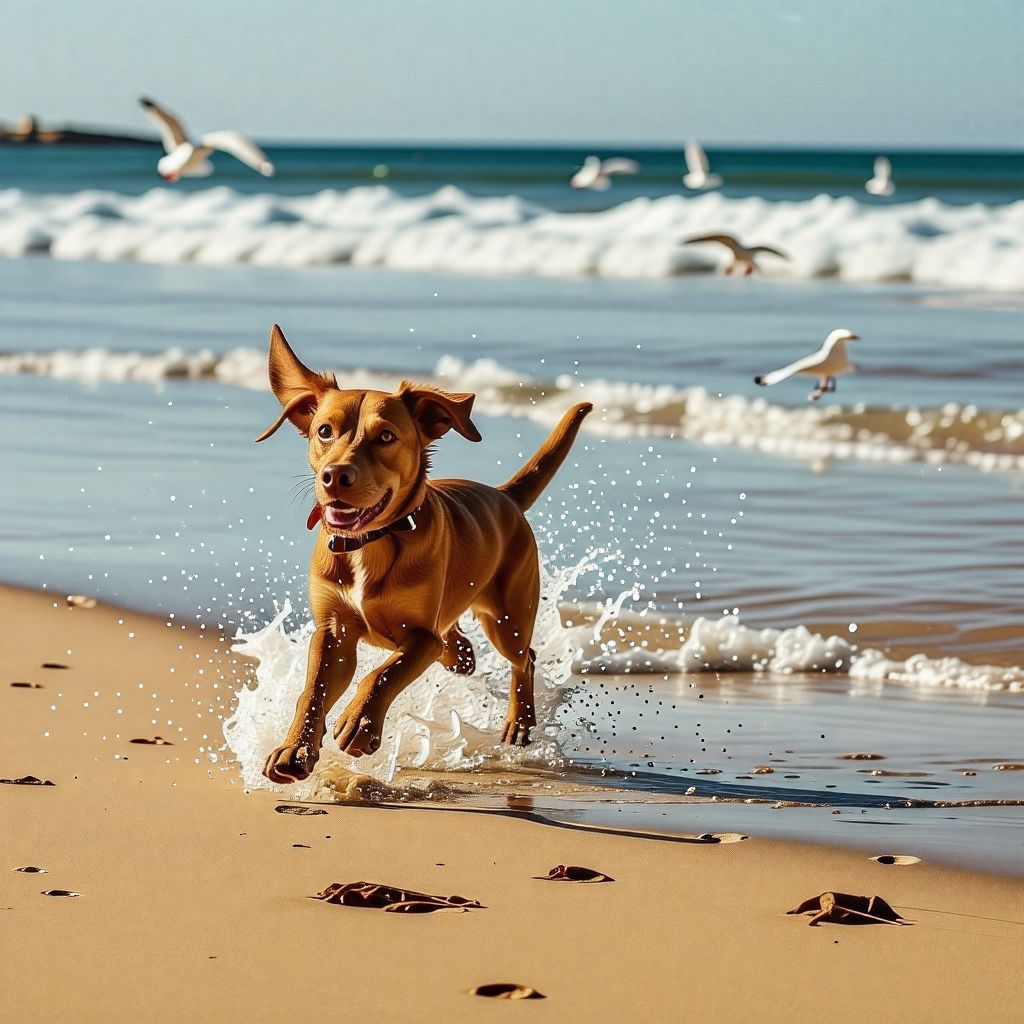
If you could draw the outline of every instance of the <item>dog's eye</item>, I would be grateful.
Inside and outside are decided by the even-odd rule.
[[[330,439],[332,435],[332,427],[328,424],[324,424],[319,427],[317,432],[319,437],[323,439]]]
[[[391,430],[383,430],[379,436],[379,441],[383,443],[388,444],[396,440],[396,436]]]

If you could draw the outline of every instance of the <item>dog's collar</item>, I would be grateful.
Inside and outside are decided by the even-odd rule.
[[[357,550],[372,542],[392,533],[415,531],[416,527],[415,518],[422,509],[421,504],[405,516],[385,526],[354,537],[344,537],[337,535],[331,535],[328,540],[328,549],[334,554],[341,554]],[[312,509],[307,520],[307,529],[312,530],[322,518],[322,507],[318,503]]]

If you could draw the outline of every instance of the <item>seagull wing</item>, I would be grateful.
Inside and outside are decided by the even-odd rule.
[[[148,98],[143,97],[138,101],[150,118],[156,125],[160,133],[163,146],[168,154],[173,152],[184,143],[188,142],[188,137],[179,120],[172,114]]]
[[[275,168],[266,155],[255,143],[236,131],[223,130],[209,133],[202,136],[201,143],[205,147],[226,152],[266,177],[274,176]]]
[[[709,162],[706,154],[703,148],[698,142],[691,141],[686,143],[685,150],[685,159],[688,171],[692,174],[707,174],[709,170]]]
[[[812,370],[820,364],[823,358],[821,350],[787,365],[754,378],[756,383],[765,386],[778,383],[792,376],[808,370]]]
[[[713,235],[697,236],[684,240],[683,244],[692,244],[710,242],[714,242],[719,243],[727,247],[733,254],[738,256],[745,252],[744,248],[737,239],[732,236],[724,234],[711,234]]]
[[[766,246],[755,246],[748,251],[753,254],[762,253],[766,253],[774,255],[786,260],[790,259],[788,255],[781,251],[772,247]]]
[[[617,173],[632,174],[638,173],[640,169],[638,162],[629,158],[617,157],[604,160],[600,166],[601,172],[608,175]]]
[[[875,159],[874,166],[874,173],[875,177],[886,180],[891,177],[891,162],[886,156],[880,156]]]

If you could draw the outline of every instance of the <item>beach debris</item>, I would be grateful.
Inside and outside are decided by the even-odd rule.
[[[14,688],[18,688],[39,689],[44,688],[42,684],[36,682],[26,681],[11,681],[10,686]]]
[[[868,760],[872,761],[885,759],[883,755],[866,752],[857,752],[840,755],[840,759],[847,760]]]
[[[307,844],[295,843],[292,844],[292,848],[311,849],[311,846]]]
[[[597,882],[613,882],[614,878],[590,868],[573,865],[560,865],[550,869],[546,876],[535,876],[533,877],[544,880],[580,882],[588,883]]]
[[[507,1000],[534,999],[542,999],[547,997],[532,987],[513,983],[490,983],[477,986],[470,990],[470,994],[483,997]]]
[[[709,769],[700,769],[695,772],[696,775],[708,775],[706,776],[722,774],[722,770],[718,769],[711,768]]]
[[[44,786],[53,786],[56,784],[49,780],[43,780],[31,775],[27,775],[23,777],[14,779],[0,778],[0,784],[21,785]]]
[[[970,777],[977,776],[977,771],[967,769],[969,770],[961,770],[960,774],[966,777]]]
[[[302,805],[279,804],[274,808],[277,813],[300,815],[324,815],[328,813],[325,809]]]
[[[911,855],[899,855],[888,854],[870,857],[869,860],[883,865],[899,865],[904,866],[916,864],[921,862],[921,858]]]
[[[992,771],[1024,771],[1024,764],[1020,763],[999,763],[992,766]]]
[[[41,893],[42,895],[60,897],[77,897],[81,895],[80,893],[73,891],[62,889],[53,889],[49,890],[46,890]]]
[[[479,901],[456,895],[450,896],[437,896],[371,882],[359,881],[348,883],[331,883],[321,893],[309,898],[322,900],[336,905],[377,909],[395,913],[428,913],[440,910],[453,909],[463,911],[484,907]]]
[[[129,742],[134,744],[153,745],[173,745],[173,742],[165,739],[162,736],[156,735],[150,738],[146,737],[132,738]]]
[[[769,765],[763,765],[758,765],[751,770],[751,774],[756,775],[773,774],[776,770]]]
[[[720,844],[736,843],[749,839],[745,833],[701,833],[694,837],[695,841],[711,845]]]
[[[47,873],[47,869],[35,866],[27,866],[23,866],[12,869],[17,872],[28,873]]]
[[[66,670],[70,667],[65,664],[57,662],[45,662],[40,666],[44,669],[53,670]]]
[[[97,602],[95,598],[84,595],[76,594],[67,596],[66,601],[69,608],[92,608],[96,606]]]
[[[823,921],[834,923],[851,924],[870,922],[899,925],[907,923],[884,899],[877,895],[865,896],[828,891],[804,901],[796,908],[786,913],[790,915],[809,913],[813,915],[807,924],[814,926]]]

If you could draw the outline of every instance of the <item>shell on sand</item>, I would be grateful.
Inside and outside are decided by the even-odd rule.
[[[573,865],[559,865],[551,868],[546,876],[534,876],[546,880],[590,883],[599,882],[611,882],[615,880],[610,876],[590,868]]]
[[[84,595],[76,594],[66,596],[66,602],[69,608],[92,608],[96,606],[97,602],[95,598]]]
[[[491,983],[478,986],[470,990],[471,994],[490,998],[510,1000],[527,999],[542,999],[547,997],[531,987],[512,983]]]
[[[855,924],[876,923],[900,925],[907,923],[884,899],[877,895],[865,896],[831,891],[827,891],[802,902],[798,907],[786,912],[790,915],[809,913],[813,915],[808,924],[814,926],[822,921],[844,924]]]
[[[870,857],[869,861],[875,862],[884,865],[899,865],[904,866],[916,864],[921,862],[921,858],[911,855],[904,855],[886,854]]]

